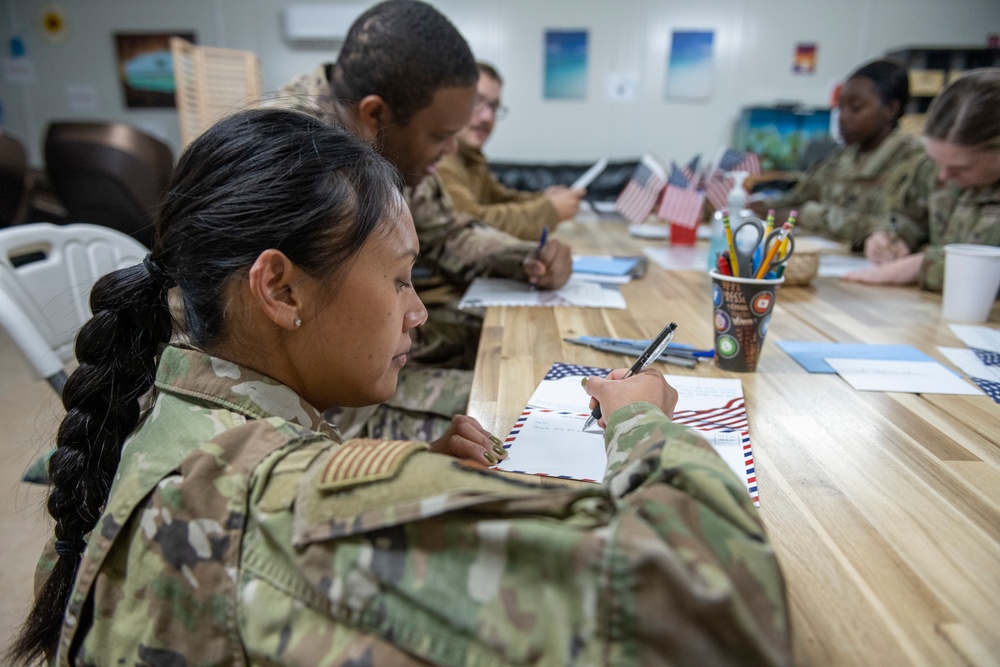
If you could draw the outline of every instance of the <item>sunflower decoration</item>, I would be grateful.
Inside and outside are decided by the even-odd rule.
[[[69,23],[64,10],[60,5],[54,4],[49,4],[42,8],[38,16],[38,26],[40,34],[49,42],[55,44],[62,43],[66,41],[69,35]]]

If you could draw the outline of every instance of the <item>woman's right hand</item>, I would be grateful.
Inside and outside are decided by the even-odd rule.
[[[864,256],[872,263],[879,265],[894,261],[910,254],[910,248],[901,240],[897,239],[893,240],[889,233],[882,231],[877,231],[868,236],[864,243]]]
[[[649,367],[641,372],[626,379],[622,379],[628,371],[627,369],[614,369],[604,378],[591,377],[586,380],[585,391],[592,397],[589,408],[593,409],[600,403],[602,416],[598,422],[600,426],[606,427],[606,418],[618,409],[632,403],[642,401],[650,403],[658,407],[667,417],[671,419],[678,400],[678,392],[667,383],[662,373]]]

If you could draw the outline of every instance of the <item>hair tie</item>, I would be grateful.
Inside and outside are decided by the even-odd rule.
[[[58,556],[80,556],[88,544],[81,540],[55,540],[55,550]]]
[[[169,289],[177,284],[174,280],[162,267],[158,261],[153,258],[151,254],[147,254],[142,262],[152,280],[164,288]]]

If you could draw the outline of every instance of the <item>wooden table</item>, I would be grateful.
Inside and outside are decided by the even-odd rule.
[[[945,363],[937,345],[965,347],[940,318],[940,296],[913,288],[862,286],[822,277],[806,288],[781,287],[757,373],[727,373],[706,362],[694,370],[659,364],[664,373],[741,378],[745,393],[763,517],[788,581],[796,661],[804,665],[1000,665],[1000,406],[987,397],[944,396],[856,391],[836,374],[809,374],[774,344],[780,340],[910,344]],[[486,315],[468,412],[494,433],[505,435],[553,361],[607,367],[629,366],[630,359],[562,342],[564,337],[583,335],[649,338],[671,319],[680,325],[675,340],[710,349],[713,341],[710,278],[702,271],[666,271],[651,263],[647,277],[622,287],[628,310],[556,308],[491,308]],[[556,235],[582,253],[640,254],[645,241],[630,238],[621,222],[576,222],[560,226]],[[993,308],[990,324],[1000,324],[1000,307]]]

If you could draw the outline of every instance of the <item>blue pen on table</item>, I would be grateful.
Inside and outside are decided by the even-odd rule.
[[[538,246],[533,254],[533,258],[536,260],[541,260],[541,253],[547,241],[548,231],[548,226],[544,226],[542,230]],[[535,283],[531,281],[530,286],[533,289],[537,287]]]
[[[650,340],[588,336],[581,336],[576,339],[566,339],[570,342],[593,343],[626,346],[632,348],[638,351],[643,349],[650,344]],[[710,358],[714,356],[714,349],[700,350],[689,344],[670,342],[664,353],[669,354],[675,351],[688,354],[694,357],[701,358]]]
[[[701,359],[694,357],[691,352],[682,350],[664,350],[655,361],[691,369],[696,368],[698,363]],[[601,351],[629,356],[634,356],[639,350],[631,346],[594,342],[587,342],[576,339],[567,338],[563,341]]]
[[[621,379],[626,379],[642,371],[658,358],[662,352],[667,346],[672,338],[677,327],[676,323],[670,321],[664,328],[641,354],[632,366]],[[586,421],[583,428],[585,431],[602,417],[601,407],[598,403]]]

